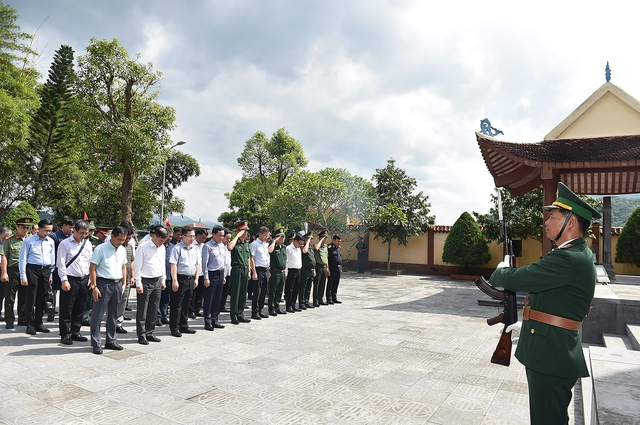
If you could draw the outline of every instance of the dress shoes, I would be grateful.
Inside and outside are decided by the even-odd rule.
[[[200,317],[204,317],[204,314],[200,311],[199,310],[195,312],[195,316]]]
[[[315,308],[315,306],[310,304],[308,304],[304,306],[308,309]]]
[[[280,310],[276,310],[275,314],[276,313],[278,315],[283,315],[288,313],[285,311]]]
[[[132,311],[132,309],[131,308],[127,306],[126,308],[125,306],[125,311]]]
[[[268,318],[269,316],[261,312],[260,311],[259,316],[262,318]]]
[[[48,333],[51,331],[47,328],[43,326],[45,325],[40,324],[36,326],[35,327],[36,332],[47,333]]]
[[[74,341],[81,342],[87,342],[88,340],[88,338],[84,336],[83,337],[80,333],[76,333],[71,335],[71,339]]]
[[[329,300],[327,302],[328,305],[332,305],[335,303],[333,301]]]
[[[214,331],[214,328],[212,324],[210,323],[205,323],[205,327],[204,325],[205,330],[210,331]]]
[[[180,332],[184,334],[194,334],[197,332],[194,329],[187,327],[183,328],[180,328]]]
[[[175,329],[171,331],[171,335],[175,337],[181,337],[182,335],[182,334],[179,330]]]
[[[123,320],[128,321],[132,320],[131,317],[130,317],[125,314],[124,316],[123,314]]]
[[[25,332],[27,334],[31,335],[35,335],[36,333],[36,331],[33,326],[29,325],[27,325]]]
[[[14,327],[14,326],[13,322],[7,322],[5,328],[8,329],[13,329]]]
[[[231,319],[231,323],[234,325],[238,325],[239,323],[238,319],[234,318],[235,319]]]
[[[53,313],[49,313],[51,314],[48,314],[47,318],[47,322],[53,322],[55,318],[55,314]]]
[[[155,343],[161,342],[161,340],[152,334],[147,334],[146,336],[146,340],[149,342],[157,342]]]
[[[89,320],[83,320],[82,325],[83,326],[90,326],[91,324]]]
[[[194,312],[190,312],[188,316],[190,319],[194,319],[196,318],[196,314]]]
[[[295,313],[294,309],[291,307],[290,307],[286,309],[286,312],[289,313]]]
[[[277,316],[277,313],[274,311],[270,311],[269,314],[271,316]]]
[[[116,329],[116,333],[125,334],[129,331],[125,330],[122,326],[117,326]]]
[[[70,336],[66,335],[66,336],[61,337],[61,343],[65,345],[72,345],[73,343],[73,341]]]
[[[295,312],[299,312],[303,310],[302,309],[295,307],[293,307],[293,309]]]
[[[169,319],[165,318],[162,318],[161,320],[161,324],[170,324],[170,323]]]
[[[336,299],[334,299],[333,302],[335,304],[340,304],[343,302]]]
[[[299,310],[305,310],[307,309],[306,306],[302,305],[300,305],[299,308]]]
[[[229,312],[229,310],[223,307],[223,308],[220,309],[220,312]]]
[[[255,314],[250,317],[254,320],[261,320],[261,317],[258,315]]]
[[[239,317],[237,320],[242,323],[249,323],[252,321],[249,319],[247,319],[243,317]]]
[[[315,308],[319,308],[320,306],[320,304],[316,302],[313,304],[314,309]]]
[[[104,348],[106,349],[119,351],[124,349],[124,347],[115,342],[111,342],[113,343],[106,343]]]
[[[149,343],[145,337],[143,336],[138,336],[138,343],[142,345],[149,345]]]
[[[218,322],[213,322],[213,327],[217,329],[223,329],[226,327]]]
[[[99,346],[94,346],[92,349],[93,354],[97,354],[99,355],[103,353],[103,349]]]
[[[157,327],[162,327],[163,323],[159,320],[156,320],[155,325]]]

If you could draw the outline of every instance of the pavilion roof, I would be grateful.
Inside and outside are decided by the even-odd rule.
[[[515,196],[542,186],[542,173],[557,170],[560,180],[571,187],[574,192],[581,194],[600,194],[604,195],[636,193],[640,192],[640,135],[550,140],[534,143],[520,143],[501,141],[476,132],[476,137],[485,162],[494,179],[496,187],[505,187]]]

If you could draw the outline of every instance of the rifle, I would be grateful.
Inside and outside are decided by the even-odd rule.
[[[482,276],[475,281],[476,286],[483,292],[492,298],[500,301],[504,307],[502,312],[498,315],[487,320],[487,324],[491,326],[498,323],[504,323],[504,327],[500,339],[491,359],[491,363],[509,366],[510,362],[512,345],[511,336],[511,331],[506,332],[507,327],[514,323],[518,320],[516,293],[505,289],[501,290],[492,287]],[[513,248],[511,240],[508,235],[508,227],[510,223],[503,219],[501,193],[498,189],[498,209],[500,234],[503,239],[505,244],[506,258],[508,257],[511,268],[513,265]]]

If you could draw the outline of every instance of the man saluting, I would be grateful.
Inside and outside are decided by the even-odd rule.
[[[596,276],[592,253],[582,235],[590,226],[591,218],[601,218],[600,214],[577,196],[563,183],[558,183],[558,197],[552,205],[543,208],[551,213],[545,224],[546,236],[558,246],[539,261],[520,268],[509,268],[507,262],[500,263],[490,279],[491,285],[515,291],[529,291],[523,312],[522,331],[515,355],[525,367],[529,389],[530,421],[534,425],[568,424],[567,410],[577,378],[589,376],[584,357],[578,330],[588,312],[594,295]]]

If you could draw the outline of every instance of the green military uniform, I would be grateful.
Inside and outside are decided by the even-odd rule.
[[[244,310],[247,294],[247,289],[249,274],[249,259],[251,255],[248,239],[242,242],[239,238],[231,252],[230,298],[230,317],[232,321],[241,319],[244,320]]]
[[[526,367],[529,389],[531,424],[568,424],[567,408],[571,398],[571,390],[578,378],[589,376],[578,331],[571,330],[524,317],[515,357]],[[491,285],[515,291],[529,291],[527,315],[541,312],[579,322],[583,321],[588,312],[594,295],[596,276],[592,252],[587,245],[584,238],[580,237],[566,242],[547,254],[540,261],[518,268],[499,268],[491,275]],[[549,209],[561,208],[588,220],[593,217],[600,218],[600,214],[581,200],[560,182],[558,188],[559,198]]]
[[[276,243],[273,250],[270,254],[270,276],[268,286],[269,295],[268,296],[268,307],[270,315],[286,314],[286,312],[281,311],[280,306],[285,280],[286,258],[286,247],[284,245],[279,245]],[[281,228],[276,231],[275,236],[277,238],[284,234],[284,230]]]
[[[365,271],[367,259],[367,255],[366,252],[367,246],[362,237],[360,237],[360,241],[355,246],[357,251],[358,265],[358,273],[362,275]]]
[[[301,285],[299,295],[299,308],[313,308],[314,306],[309,304],[309,300],[314,278],[316,263],[314,250],[311,242],[313,239],[311,233],[308,233],[304,238],[311,238],[307,253],[302,252]]]
[[[12,328],[15,321],[14,307],[17,294],[18,304],[17,308],[18,314],[18,324],[22,325],[26,323],[25,309],[26,305],[26,287],[20,284],[20,277],[18,263],[20,251],[24,240],[14,235],[10,238],[4,240],[2,247],[3,253],[7,262],[7,272],[9,280],[4,286],[5,320],[8,329]]]
[[[313,284],[313,306],[326,305],[323,301],[327,277],[328,255],[328,250],[327,245],[322,245],[316,250],[314,246],[314,253],[316,265],[315,267],[316,271]],[[325,229],[318,234],[319,238],[327,237],[328,233]]]

